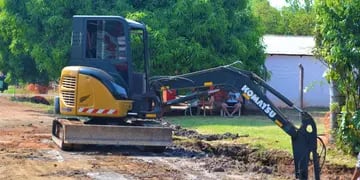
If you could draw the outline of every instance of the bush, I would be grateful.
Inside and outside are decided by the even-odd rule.
[[[347,112],[342,113],[341,117],[338,123],[339,127],[336,132],[337,136],[337,145],[347,153],[354,154],[358,152],[360,152],[360,109],[353,113]]]

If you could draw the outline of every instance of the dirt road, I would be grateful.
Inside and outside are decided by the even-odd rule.
[[[0,97],[0,179],[131,179],[237,179],[293,179],[293,166],[288,156],[281,153],[275,155],[271,152],[263,154],[263,157],[259,157],[255,149],[250,149],[244,145],[235,146],[231,145],[227,146],[212,147],[208,144],[201,141],[193,143],[179,143],[175,146],[169,148],[163,153],[159,154],[141,151],[135,147],[91,146],[82,151],[68,152],[59,150],[51,140],[51,131],[52,116],[32,106],[21,103],[10,101],[5,97]],[[327,179],[348,179],[351,174],[351,169],[341,168],[325,168],[323,177]]]

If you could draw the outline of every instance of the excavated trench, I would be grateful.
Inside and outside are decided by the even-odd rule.
[[[212,143],[212,141],[227,139],[234,139],[243,137],[248,135],[239,136],[241,135],[228,133],[220,134],[202,135],[195,131],[181,128],[177,126],[178,127],[173,127],[174,131],[174,135],[188,138],[191,140],[184,140],[181,138],[174,138],[175,146],[172,151],[177,151],[182,150],[185,152],[199,152],[195,159],[199,162],[202,162],[204,168],[210,172],[226,172],[230,173],[235,172],[248,172],[260,174],[271,174],[282,179],[294,179],[294,164],[292,154],[284,151],[276,150],[265,150],[250,146],[246,144],[236,144]],[[321,176],[322,179],[346,179],[350,178],[353,171],[353,169],[342,165],[336,165],[330,164],[330,165],[326,164],[322,167]],[[311,163],[309,166],[309,179],[313,178]]]
[[[173,126],[175,136],[179,136],[188,138],[191,140],[174,139],[175,147],[173,150],[178,149],[182,149],[186,152],[198,152],[203,156],[196,159],[203,162],[204,168],[210,172],[230,172],[234,171],[241,172],[251,172],[271,174],[279,172],[278,164],[287,165],[291,165],[292,160],[290,154],[278,151],[277,153],[266,151],[262,151],[257,148],[253,148],[245,144],[221,144],[209,143],[207,142],[228,139],[233,140],[242,137],[247,137],[248,135],[241,135],[229,133],[219,134],[210,134],[204,135],[192,130],[185,129],[178,126]]]

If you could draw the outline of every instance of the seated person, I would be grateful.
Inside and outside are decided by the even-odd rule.
[[[213,98],[214,105],[215,109],[221,109],[222,107],[222,105],[228,97],[227,96],[227,92],[224,90],[218,87],[216,87],[220,89],[219,91],[214,93],[213,96],[210,97]]]
[[[231,90],[228,94],[228,99],[223,103],[222,104],[222,109],[225,113],[225,117],[227,115],[229,117],[233,117],[234,113],[235,113],[240,110],[242,103],[242,98],[240,94],[241,93],[236,93],[232,91]],[[230,113],[229,114],[228,107],[233,107],[233,111]]]
[[[208,97],[206,96],[203,97],[200,97],[200,99],[198,103],[197,104],[198,107],[197,112],[198,116],[200,114],[200,110],[201,108],[204,112],[204,116],[205,114],[205,112],[207,108],[210,112],[211,115],[212,113],[212,111],[214,100],[213,96]]]
[[[218,86],[212,86],[208,89],[213,90],[218,90],[210,96],[208,98],[205,105],[213,107],[213,109],[221,109],[222,107],[222,103],[224,103],[227,98],[227,92],[222,89]],[[200,101],[200,107],[201,105],[202,101],[201,103]],[[210,114],[212,113],[210,109]]]

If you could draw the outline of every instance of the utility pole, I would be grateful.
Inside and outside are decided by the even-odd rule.
[[[299,64],[299,70],[300,68],[299,77],[299,87],[300,103],[300,108],[303,109],[304,107],[303,95],[304,83],[304,69],[302,65],[303,64]],[[303,119],[302,118],[302,114],[303,113],[299,112],[299,120]]]

